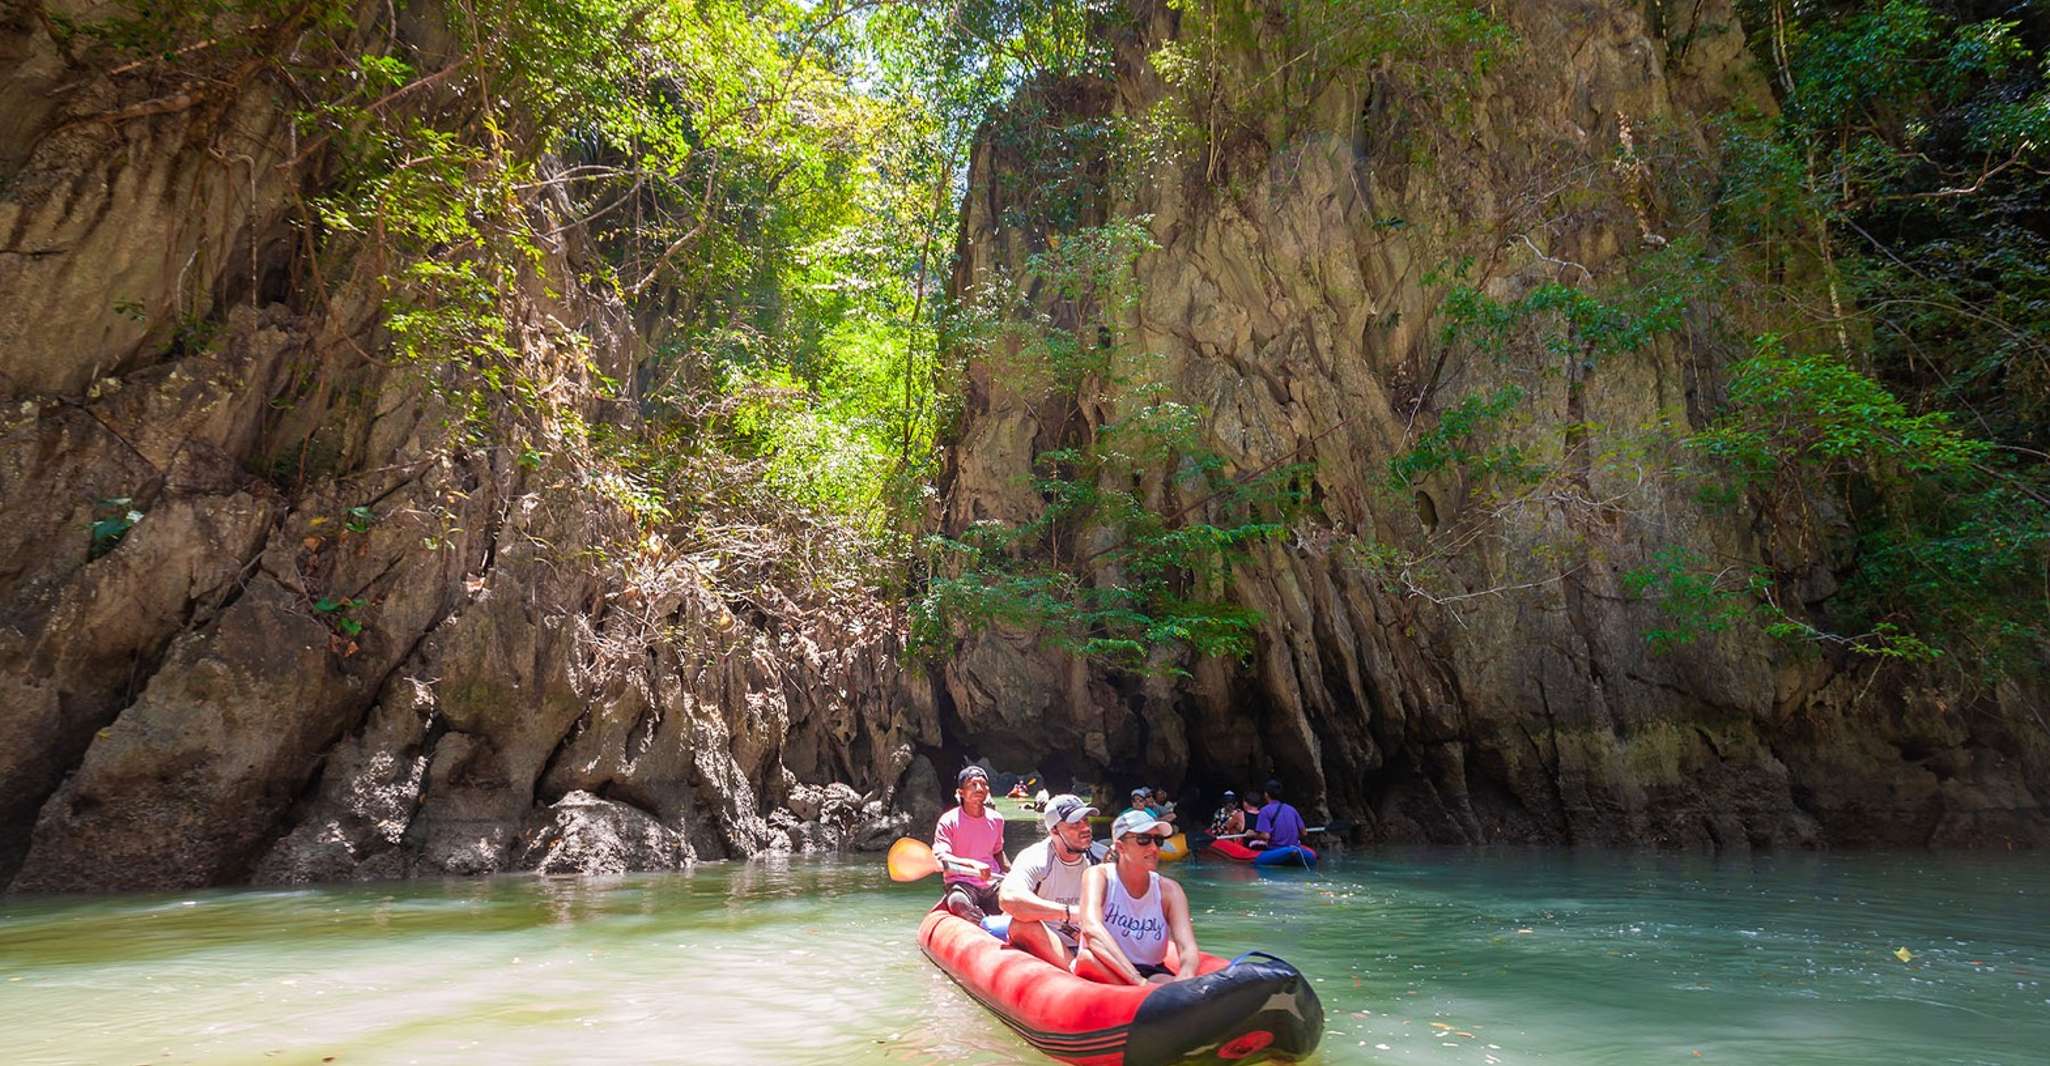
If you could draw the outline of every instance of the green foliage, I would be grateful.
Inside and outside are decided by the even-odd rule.
[[[952,0],[948,2],[888,5],[872,19],[871,39],[889,76],[907,81],[924,80],[929,97],[954,100],[959,107],[976,111],[970,123],[981,121],[981,108],[1020,84],[1079,76],[1105,77],[1113,73],[1113,42],[1130,17],[1122,5],[1098,0]]]
[[[1197,656],[1247,656],[1260,615],[1230,602],[1226,590],[1230,568],[1252,544],[1283,535],[1296,508],[1303,468],[1290,467],[1239,480],[1225,474],[1221,457],[1201,446],[1195,410],[1173,401],[1157,401],[1138,409],[1125,421],[1104,425],[1090,445],[1042,454],[1034,484],[1046,505],[1032,521],[1023,524],[977,523],[957,538],[929,537],[935,574],[913,612],[914,648],[929,653],[946,646],[955,626],[975,630],[995,623],[1035,630],[1053,647],[1128,668],[1180,670],[1157,652],[1178,646]],[[1148,487],[1149,475],[1163,477],[1179,496],[1200,503],[1165,514]],[[1074,557],[1057,557],[1064,544]]]
[[[360,635],[365,627],[361,621],[351,616],[351,612],[367,605],[366,601],[345,597],[337,599],[331,596],[323,596],[311,605],[315,613],[324,616],[335,632],[344,637],[354,637]]]
[[[1803,255],[1814,260],[1869,351],[1870,368],[1914,409],[1953,409],[1990,439],[2043,451],[2050,445],[2050,251],[2050,42],[2041,3],[1991,4],[1962,0],[1920,0],[1802,5],[1776,25],[1760,0],[1744,5],[1748,24],[1775,29],[1752,36],[1783,100],[1779,115],[1731,119],[1730,160],[1719,224],[1767,260],[1767,269],[1785,280]]]
[[[1712,572],[1706,568],[1706,560],[1697,552],[1683,547],[1667,547],[1656,550],[1646,566],[1624,573],[1622,586],[1628,594],[1650,599],[1661,609],[1667,624],[1648,630],[1644,637],[1655,652],[1665,653],[1754,619],[1758,606],[1755,595],[1764,579],[1759,573],[1730,568]]]
[[[946,344],[956,351],[972,351],[1009,390],[1031,397],[1076,392],[1090,380],[1110,374],[1117,349],[1108,323],[1122,322],[1135,307],[1139,296],[1133,265],[1137,258],[1156,247],[1149,229],[1150,219],[1142,216],[1113,221],[1102,226],[1048,235],[1046,248],[1028,257],[1024,271],[1016,275],[1000,270],[962,301],[947,321]]]
[[[1467,0],[1299,0],[1283,4],[1268,0],[1170,0],[1180,17],[1177,39],[1155,50],[1149,60],[1164,80],[1177,89],[1150,117],[1141,141],[1165,142],[1168,150],[1201,149],[1209,158],[1209,173],[1216,174],[1218,159],[1235,143],[1256,143],[1272,149],[1288,142],[1309,119],[1318,101],[1332,86],[1374,72],[1413,86],[1420,98],[1437,101],[1454,121],[1466,121],[1474,84],[1515,44],[1512,34],[1487,5]]]
[[[1661,335],[1677,331],[1683,324],[1682,314],[1691,291],[1674,287],[1643,287],[1631,293],[1630,307],[1622,300],[1606,300],[1575,287],[1549,281],[1515,302],[1503,305],[1466,286],[1455,287],[1445,300],[1445,338],[1448,343],[1463,336],[1472,339],[1484,350],[1495,351],[1533,320],[1550,320],[1565,328],[1547,331],[1541,340],[1550,353],[1566,356],[1610,355],[1642,351]]]
[[[1659,339],[1683,329],[1685,308],[1704,288],[1712,270],[1697,246],[1684,240],[1639,261],[1634,277],[1606,292],[1552,282],[1541,284],[1521,297],[1507,302],[1495,299],[1463,280],[1472,264],[1457,264],[1449,274],[1433,273],[1425,278],[1427,285],[1454,279],[1440,307],[1442,345],[1466,347],[1507,364],[1522,345],[1544,353],[1536,368],[1541,375],[1592,371],[1600,358],[1643,352]],[[1552,473],[1522,446],[1503,438],[1518,422],[1515,414],[1529,392],[1513,382],[1486,394],[1467,394],[1439,413],[1436,425],[1419,434],[1408,448],[1389,459],[1389,487],[1399,490],[1411,489],[1428,477],[1455,464],[1474,476],[1497,477],[1510,484],[1535,485]],[[1591,427],[1570,427],[1580,437]]]
[[[739,399],[731,424],[732,438],[748,453],[764,457],[766,480],[791,498],[835,513],[879,517],[885,513],[895,477],[905,468],[903,446],[908,430],[920,455],[930,446],[930,422],[906,427],[901,399],[903,354],[913,341],[905,324],[855,317],[837,324],[822,340],[822,347],[834,354],[831,365],[821,368],[815,381],[802,383],[782,368],[741,365],[732,367],[725,391]]]
[[[1718,275],[1718,266],[1696,240],[1683,239],[1638,258],[1624,282],[1600,289],[1550,282],[1540,284],[1521,297],[1505,303],[1483,293],[1463,280],[1471,263],[1457,264],[1448,276],[1453,282],[1442,303],[1441,341],[1446,344],[1465,343],[1488,355],[1503,356],[1513,343],[1535,336],[1541,349],[1554,357],[1580,360],[1642,352],[1659,339],[1684,329],[1686,308],[1705,293]],[[1434,273],[1426,277],[1426,284],[1443,283],[1448,274]]]
[[[1084,6],[1036,4],[883,5],[762,0],[499,0],[484,4],[434,3],[387,27],[388,9],[365,9],[359,26],[326,0],[184,0],[172,5],[130,4],[76,32],[166,68],[203,94],[246,74],[249,58],[288,81],[303,102],[294,144],[324,177],[302,220],[326,260],[367,259],[381,275],[389,353],[445,405],[454,439],[473,445],[509,444],[526,470],[610,464],[614,469],[573,472],[651,524],[688,512],[669,495],[693,479],[678,464],[766,465],[782,505],[825,510],[877,533],[905,521],[933,444],[937,290],[951,238],[953,192],[973,127],[1030,56],[1100,43],[1076,21]],[[603,375],[585,338],[556,331],[537,344],[534,296],[557,297],[574,285],[626,300],[655,353],[624,385]],[[635,402],[645,432],[588,434],[577,405],[594,390]],[[939,50],[952,56],[951,80],[936,79],[926,63]],[[989,32],[1012,42],[1007,59],[990,62]],[[180,346],[204,344],[200,331],[180,329]]]
[[[119,544],[134,525],[143,519],[145,513],[133,507],[133,499],[126,497],[99,500],[94,512],[100,515],[91,524],[89,532],[88,560],[97,559],[109,553]]]
[[[1795,618],[1779,605],[1769,569],[1730,566],[1711,571],[1702,555],[1689,549],[1668,547],[1657,550],[1647,565],[1623,574],[1624,591],[1655,603],[1666,622],[1647,631],[1644,637],[1654,653],[1665,654],[1739,626],[1755,626],[1774,639],[1836,645],[1861,656],[1927,663],[1943,653],[1892,621],[1878,621],[1867,631],[1849,636],[1828,632]]]
[[[1725,415],[1686,443],[1717,460],[1772,513],[1799,513],[1819,499],[1837,500],[1852,513],[1856,565],[1824,613],[1841,637],[1779,609],[1769,590],[1754,584],[1750,591],[1771,611],[1767,630],[1777,636],[1837,643],[1856,653],[1916,659],[1949,658],[1961,672],[1988,679],[2033,667],[2049,638],[2050,502],[2030,472],[2013,468],[1992,443],[1958,432],[1948,411],[1914,414],[1886,388],[1832,354],[1793,354],[1777,337],[1766,337],[1734,368]]]
[[[1775,115],[1730,115],[1723,124],[1724,177],[1714,221],[1773,307],[1776,331],[1732,369],[1726,413],[1687,442],[1769,513],[1795,515],[1829,533],[1820,548],[1836,563],[1837,592],[1794,617],[1773,607],[1767,631],[1876,656],[1939,659],[1959,677],[1985,681],[2041,670],[2050,637],[2050,455],[2050,214],[2050,73],[2040,5],[1931,0],[1774,5],[1758,0],[1739,5],[1781,106]],[[1749,595],[1767,609],[1777,602],[1775,578]]]
[[[1502,422],[1522,403],[1526,392],[1514,384],[1503,386],[1490,395],[1470,394],[1440,414],[1436,426],[1419,435],[1411,447],[1389,459],[1389,487],[1408,490],[1432,474],[1454,463],[1480,476],[1494,475],[1515,481],[1534,482],[1545,474],[1543,467],[1530,461],[1523,448],[1512,442],[1500,442],[1481,447],[1476,443]]]
[[[1083,441],[1038,455],[1033,485],[1043,505],[1029,522],[979,522],[955,537],[928,537],[932,576],[911,615],[914,652],[941,653],[958,631],[999,624],[1032,630],[1053,647],[1129,669],[1179,671],[1178,654],[1242,656],[1249,653],[1258,615],[1229,601],[1229,569],[1254,543],[1284,534],[1299,504],[1304,468],[1291,466],[1234,477],[1201,437],[1199,412],[1133,375],[1146,362],[1117,343],[1117,332],[1135,306],[1133,262],[1154,246],[1144,217],[1049,236],[1047,248],[1029,259],[1027,277],[996,279],[963,305],[950,327],[949,339],[991,370],[1004,387],[1045,402],[1060,397],[1104,405],[1133,404],[1123,417],[1104,423]]]
[[[1951,414],[1939,410],[1916,416],[1879,384],[1830,353],[1790,354],[1778,336],[1761,337],[1751,357],[1734,366],[1728,394],[1729,412],[1687,443],[1728,464],[1748,483],[1783,477],[1795,482],[1811,471],[1834,475],[1852,470],[1897,483],[1919,476],[1967,476],[1994,451],[1988,442],[1964,436],[1951,427]]]

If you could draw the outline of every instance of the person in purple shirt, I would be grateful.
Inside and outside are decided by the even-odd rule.
[[[1247,842],[1250,847],[1283,847],[1299,845],[1306,825],[1298,811],[1291,805],[1283,801],[1280,781],[1271,779],[1265,784],[1264,792],[1267,802],[1258,813],[1252,833]]]

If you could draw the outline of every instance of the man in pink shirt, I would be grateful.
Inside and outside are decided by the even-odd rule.
[[[1004,817],[987,803],[991,791],[985,769],[971,764],[961,770],[957,778],[957,795],[960,805],[942,814],[935,828],[933,851],[941,862],[944,873],[942,904],[952,913],[979,923],[987,914],[999,911],[996,884],[1009,865],[1003,851]]]

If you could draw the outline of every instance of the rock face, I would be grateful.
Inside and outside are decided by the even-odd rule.
[[[208,106],[107,121],[146,94],[54,44],[45,21],[18,10],[0,22],[0,481],[0,724],[12,739],[0,757],[0,882],[20,891],[148,888],[471,873],[669,868],[697,859],[867,844],[891,829],[900,781],[938,787],[919,750],[940,740],[931,700],[898,670],[899,632],[850,596],[779,615],[727,603],[693,560],[642,537],[623,510],[553,463],[522,463],[512,448],[457,439],[419,372],[380,359],[376,288],[356,271],[313,284],[290,269],[299,239],[285,212],[300,181],[284,131],[296,104],[260,78]],[[522,358],[575,395],[589,420],[634,418],[596,399],[591,369],[629,380],[636,347],[623,309],[579,291],[573,238],[528,278],[511,331]],[[59,16],[90,6],[46,3]]]
[[[1000,626],[967,633],[937,677],[949,736],[1002,741],[1013,760],[1102,779],[1189,782],[1210,792],[1277,774],[1313,817],[1354,820],[1363,839],[1450,842],[1523,841],[1718,847],[1843,844],[2020,845],[2050,843],[2050,734],[2031,696],[2013,689],[1966,700],[1933,690],[1911,673],[1834,660],[1737,630],[1655,657],[1644,637],[1660,620],[1621,580],[1662,545],[1684,543],[1809,574],[1820,599],[1830,586],[1826,561],[1802,554],[1801,516],[1736,516],[1706,509],[1681,485],[1642,483],[1638,465],[1594,457],[1588,428],[1704,424],[1729,347],[1715,339],[1713,302],[1698,301],[1680,340],[1618,358],[1561,360],[1528,343],[1487,358],[1442,340],[1433,271],[1471,256],[1473,284],[1503,300],[1550,281],[1582,286],[1618,277],[1628,256],[1666,242],[1669,204],[1619,158],[1713,160],[1708,119],[1743,99],[1762,100],[1730,4],[1713,1],[1659,34],[1630,3],[1501,5],[1521,44],[1474,87],[1464,113],[1377,67],[1336,77],[1279,136],[1242,133],[1139,174],[1093,203],[1094,218],[1144,218],[1157,247],[1137,260],[1138,305],[1115,326],[1124,350],[1146,353],[1146,376],[1203,413],[1202,435],[1236,474],[1313,461],[1313,522],[1232,570],[1231,595],[1265,616],[1250,660],[1189,663],[1189,677],[1134,676],[1080,661]],[[1060,396],[1020,386],[989,359],[969,352],[968,386],[934,526],[955,536],[982,519],[1022,520],[1044,506],[1030,486],[1035,455],[1084,440],[1130,408],[1130,395]],[[1388,490],[1387,465],[1461,395],[1488,395],[1511,383],[1527,392],[1510,440],[1567,477],[1560,489],[1507,506],[1453,468],[1430,476],[1414,494]],[[967,293],[1047,247],[1046,232],[1020,220],[1025,157],[993,137],[977,151],[953,291]],[[1138,32],[1123,50],[1117,83],[1040,86],[1048,128],[1100,114],[1137,115],[1169,92],[1142,57],[1178,31],[1172,11],[1136,3]],[[1363,542],[1438,561],[1429,581],[1362,564]],[[1170,484],[1157,487],[1158,510],[1203,512],[1203,502]],[[1677,150],[1653,152],[1650,129]],[[1707,170],[1678,181],[1713,184]]]

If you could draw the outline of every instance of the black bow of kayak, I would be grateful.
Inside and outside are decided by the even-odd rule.
[[[1249,952],[1221,971],[1163,985],[1145,999],[1131,1023],[1123,1066],[1157,1066],[1185,1062],[1291,1061],[1308,1055],[1317,1046],[1323,1031],[1324,1010],[1308,980],[1288,962],[1261,952]]]

